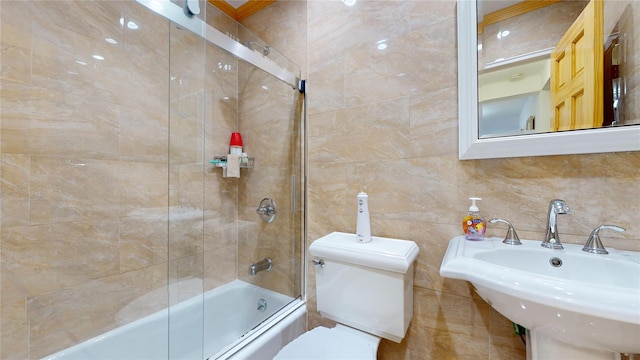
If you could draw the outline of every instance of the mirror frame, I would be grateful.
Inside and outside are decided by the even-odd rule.
[[[478,135],[478,87],[477,31],[476,0],[457,0],[458,60],[458,106],[459,128],[459,160],[556,155],[640,151],[640,125],[636,125],[546,133],[486,138],[481,139]]]

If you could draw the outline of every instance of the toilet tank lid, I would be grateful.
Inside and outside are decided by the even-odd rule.
[[[346,263],[364,266],[382,270],[400,273],[406,273],[418,255],[419,249],[415,242],[406,240],[379,237],[373,236],[371,242],[367,243],[358,243],[356,234],[345,233],[341,232],[333,232],[316,240],[310,246],[309,251],[312,256],[325,259],[340,261]]]

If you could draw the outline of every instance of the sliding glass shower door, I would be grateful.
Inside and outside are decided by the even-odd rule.
[[[206,21],[201,32],[193,33],[183,18],[172,19],[169,34],[169,67],[168,208],[169,354],[171,358],[207,358],[221,355],[235,346],[246,334],[259,328],[261,323],[292,301],[302,298],[303,217],[304,213],[303,139],[302,96],[295,81],[300,68],[207,2],[200,17]],[[246,159],[241,162],[238,177],[230,176],[221,160],[229,153],[229,140],[233,132],[241,132]],[[256,211],[265,197],[276,203],[275,220],[265,223]],[[269,260],[270,269],[251,274],[250,265]],[[181,311],[186,300],[197,303],[189,312]],[[280,69],[277,76],[264,70]],[[257,58],[264,69],[250,62]],[[220,296],[228,297],[222,300],[211,300]],[[229,288],[246,290],[228,292]],[[241,44],[240,52],[233,52]]]

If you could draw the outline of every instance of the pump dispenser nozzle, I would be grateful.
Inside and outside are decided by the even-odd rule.
[[[483,199],[481,198],[475,197],[471,197],[468,199],[472,201],[471,207],[470,205],[469,210],[470,211],[478,212],[479,210],[478,206],[476,205],[476,201],[479,201]]]

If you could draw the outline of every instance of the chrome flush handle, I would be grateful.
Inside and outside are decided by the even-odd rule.
[[[325,263],[323,259],[317,260],[313,259],[315,260],[312,260],[312,263],[316,266],[321,266],[319,267],[323,268],[325,267]]]

